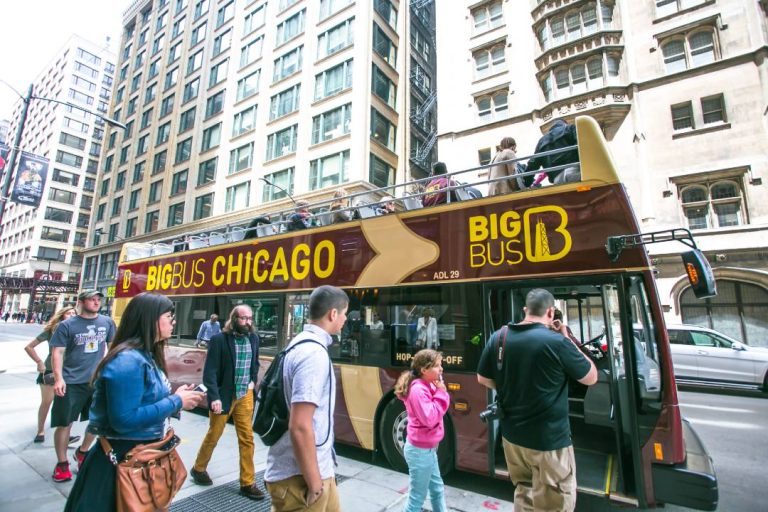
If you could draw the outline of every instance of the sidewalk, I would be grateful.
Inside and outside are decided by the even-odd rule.
[[[39,391],[32,368],[27,372],[12,365],[6,373],[0,373],[0,511],[7,512],[58,512],[62,510],[73,482],[53,483],[51,476],[55,462],[52,430],[46,429],[46,441],[40,445],[31,442],[35,434],[36,416],[39,403]],[[213,487],[199,487],[188,480],[175,499],[171,510],[175,512],[191,511],[270,510],[267,505],[251,501],[238,495],[237,441],[233,426],[228,424],[207,470],[215,482]],[[407,497],[408,477],[404,474],[347,458],[339,457],[338,476],[343,511],[358,512],[401,511]],[[173,426],[183,441],[179,448],[180,454],[189,470],[207,429],[207,418],[200,415],[184,412],[181,421],[174,421]],[[449,511],[474,512],[482,510],[512,510],[512,503],[459,489],[447,487],[446,494]],[[256,469],[260,474],[265,465],[266,449],[256,437]],[[72,435],[82,435],[85,423],[76,423],[73,427]],[[427,501],[424,506],[426,510],[432,509]],[[70,448],[70,456],[76,446]]]

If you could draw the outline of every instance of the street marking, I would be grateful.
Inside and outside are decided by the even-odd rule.
[[[732,429],[751,430],[760,428],[760,426],[755,424],[732,422],[728,421],[724,421],[708,420],[685,417],[690,422],[698,425],[702,425]]]
[[[702,409],[716,411],[728,412],[741,413],[754,413],[754,410],[739,408],[735,408],[723,407],[706,405],[681,404],[682,409],[692,408],[697,409]]]

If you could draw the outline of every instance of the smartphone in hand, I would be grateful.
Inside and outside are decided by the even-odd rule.
[[[200,383],[194,389],[193,387],[193,391],[199,391],[197,392],[207,393],[207,388],[204,384]]]

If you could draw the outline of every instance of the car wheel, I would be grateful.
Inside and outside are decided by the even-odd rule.
[[[402,472],[408,472],[408,467],[403,452],[407,434],[407,414],[404,403],[398,399],[392,399],[385,407],[379,423],[379,438],[381,447],[385,457],[390,465],[395,469]],[[447,475],[454,467],[454,451],[453,432],[451,423],[447,415],[443,418],[445,434],[443,439],[438,447],[438,461],[442,475]]]

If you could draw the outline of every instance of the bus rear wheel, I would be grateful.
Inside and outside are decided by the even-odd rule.
[[[379,438],[383,453],[389,464],[395,469],[402,472],[407,472],[408,470],[403,451],[407,435],[407,414],[404,403],[398,399],[393,399],[384,407],[379,424]],[[438,461],[442,475],[446,475],[453,469],[454,461],[454,447],[452,425],[447,416],[443,418],[445,434],[438,448]]]

